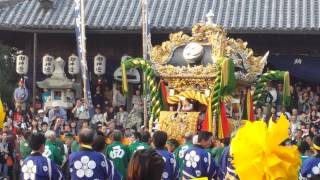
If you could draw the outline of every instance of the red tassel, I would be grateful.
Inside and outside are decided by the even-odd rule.
[[[229,136],[229,125],[225,109],[223,102],[220,101],[220,120],[222,128],[223,136],[225,138]]]
[[[209,119],[208,114],[209,116],[208,110],[208,108],[206,111],[205,118],[202,123],[201,126],[201,130],[204,131],[209,131]]]
[[[250,100],[249,98],[250,107],[249,105],[250,111],[250,121],[253,122],[254,120],[254,116],[253,101],[252,96],[250,92],[249,91],[249,96]]]
[[[166,87],[164,81],[163,80],[160,82],[161,86],[161,90],[163,101],[163,102],[167,104],[167,96],[168,98]]]
[[[252,96],[250,90],[251,89],[248,89],[247,94],[246,100],[246,104],[247,116],[249,117],[247,117],[249,121],[253,122],[254,121],[254,117],[253,104]]]

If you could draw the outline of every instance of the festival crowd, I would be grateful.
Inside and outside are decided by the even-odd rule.
[[[138,87],[134,92],[130,102],[126,98],[121,92],[121,87],[116,85],[96,86],[93,96],[94,113],[90,112],[83,99],[77,99],[71,90],[67,92],[67,98],[74,101],[74,107],[68,110],[62,108],[57,104],[50,110],[45,108],[44,104],[51,95],[46,88],[36,96],[35,109],[30,103],[29,93],[23,82],[19,82],[19,86],[14,93],[15,106],[11,110],[5,103],[6,119],[0,134],[0,168],[1,178],[14,179],[122,179],[134,180],[161,179],[167,180],[190,179],[201,177],[205,177],[218,179],[237,178],[235,174],[227,170],[231,168],[229,153],[230,138],[220,140],[215,138],[211,132],[199,131],[197,135],[187,131],[183,141],[179,142],[175,139],[170,139],[165,131],[157,131],[150,135],[148,128],[143,126],[143,98]],[[255,106],[255,120],[276,120],[280,113],[284,113],[290,122],[289,134],[290,138],[283,145],[297,145],[303,162],[313,156],[320,157],[320,138],[319,134],[320,122],[320,115],[318,111],[320,104],[320,86],[312,87],[296,83],[291,88],[291,107],[282,107],[282,84],[276,84],[268,83],[267,88],[268,92],[265,99],[265,106]],[[315,173],[302,168],[300,172],[301,176],[308,178],[320,175],[320,166]],[[125,110],[128,107],[132,108],[129,112]]]

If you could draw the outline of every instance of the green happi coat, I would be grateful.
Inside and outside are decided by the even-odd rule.
[[[61,155],[65,155],[64,147],[64,143],[59,139],[56,139],[54,143],[57,147],[60,152],[61,153],[63,154]]]
[[[22,157],[22,159],[24,159],[31,154],[31,150],[32,151],[27,141],[25,140],[21,140],[20,144],[19,145],[20,152]]]
[[[225,148],[223,147],[217,147],[213,148],[210,152],[210,153],[215,160],[217,165],[219,166],[220,164],[222,155]]]
[[[123,177],[126,177],[126,173],[128,165],[129,159],[129,151],[128,147],[124,145],[118,141],[114,141],[112,144],[108,145],[107,150],[106,149],[107,156],[113,163],[115,167],[118,171]]]
[[[63,161],[64,155],[64,153],[62,153],[56,143],[57,142],[48,141],[47,139],[45,146],[45,150],[43,154],[44,156],[49,158],[59,166],[61,166]]]
[[[136,141],[130,145],[129,148],[129,158],[131,158],[133,156],[134,152],[138,151],[136,150],[146,149],[150,148],[150,145],[146,143],[138,141]]]
[[[193,143],[186,143],[184,144],[179,146],[174,152],[174,154],[176,158],[177,164],[178,162],[179,171],[179,173],[181,176],[184,168],[183,164],[184,166],[184,160],[185,152],[194,145],[191,144]]]
[[[71,152],[73,153],[74,152],[78,152],[80,149],[80,145],[77,141],[73,141],[71,144]]]

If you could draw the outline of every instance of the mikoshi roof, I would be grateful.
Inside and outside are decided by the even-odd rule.
[[[168,32],[180,30],[185,30],[190,31],[193,24],[204,21],[207,13],[212,9],[214,14],[214,23],[220,24],[230,32],[249,33],[320,33],[320,0],[149,0],[149,5],[150,23],[152,28],[152,32]],[[48,30],[58,31],[62,30],[73,31],[75,22],[74,0],[46,0],[54,2],[51,8],[43,8],[38,0],[20,0],[21,2],[16,3],[0,8],[0,29],[9,30],[35,31]],[[141,28],[141,4],[140,0],[85,0],[85,8],[87,27],[89,31],[116,32],[122,31],[127,32],[140,32]]]

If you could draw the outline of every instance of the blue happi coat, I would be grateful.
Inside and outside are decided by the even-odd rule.
[[[167,150],[163,149],[156,149],[157,153],[160,154],[165,162],[165,165],[164,170],[162,174],[162,180],[177,180],[179,177],[178,168],[177,164],[176,159],[173,154],[169,153]]]
[[[232,159],[233,159],[231,155],[230,154],[230,146],[227,146],[224,150],[222,154],[220,168],[220,179],[229,180],[239,180],[239,177],[236,175],[234,166],[232,164]]]
[[[113,163],[109,160],[107,160],[105,156],[102,153],[96,152],[90,149],[82,148],[79,152],[75,152],[70,155],[69,158],[69,166],[72,180],[93,180],[91,179],[104,180],[106,179],[111,180],[121,180],[122,178],[119,173],[115,170]]]
[[[300,179],[314,178],[317,179],[319,178],[320,179],[320,154],[317,154],[316,157],[310,157],[310,158],[305,160],[302,165],[300,171]],[[316,178],[317,176],[318,178]]]
[[[21,167],[21,179],[24,180],[49,180],[47,179],[54,180],[62,180],[63,178],[62,174],[59,169],[57,165],[52,161],[50,159],[43,156],[39,153],[33,153],[25,159]]]
[[[195,178],[206,177],[210,180],[214,178],[216,179],[218,176],[219,169],[214,160],[211,156],[205,149],[198,145],[194,145],[196,146],[190,148],[186,151],[184,159],[184,163],[183,178],[187,180]]]

